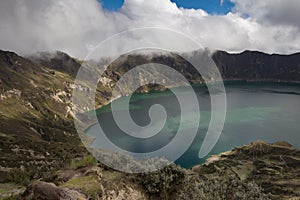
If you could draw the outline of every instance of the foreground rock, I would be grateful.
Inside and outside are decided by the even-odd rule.
[[[81,193],[78,191],[66,188],[61,188],[52,183],[39,182],[33,184],[28,187],[23,196],[24,199],[29,200],[63,200],[78,199],[83,200],[88,199],[86,195]]]

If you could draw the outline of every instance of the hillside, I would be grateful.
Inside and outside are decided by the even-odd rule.
[[[57,171],[55,176],[49,177],[29,185],[21,197],[25,199],[42,199],[46,200],[65,199],[127,199],[131,200],[138,199],[212,199],[240,199],[244,200],[251,199],[274,199],[278,200],[287,199],[297,199],[300,195],[299,184],[300,177],[299,173],[300,157],[300,150],[294,149],[287,142],[280,142],[272,144],[268,144],[261,141],[257,141],[247,145],[235,148],[231,151],[210,158],[202,165],[196,166],[191,169],[187,170],[174,165],[171,165],[157,172],[148,174],[127,174],[115,171],[100,165],[92,162],[87,158],[81,161],[74,162],[71,167],[64,170]]]
[[[72,104],[71,100],[75,76],[82,62],[62,52],[51,53],[45,53],[27,58],[22,57],[12,52],[0,51],[0,183],[13,182],[27,184],[30,179],[39,179],[49,175],[49,171],[56,171],[71,162],[73,158],[86,156],[87,152],[78,137],[73,121]],[[264,188],[266,192],[271,192],[275,195],[297,196],[299,193],[297,184],[299,179],[299,151],[288,147],[279,148],[278,145],[260,144],[256,146],[243,147],[241,151],[234,150],[234,154],[227,155],[219,161],[201,167],[186,171],[182,169],[178,171],[183,170],[184,178],[179,184],[198,184],[197,187],[201,187],[202,182],[197,182],[200,178],[206,180],[201,174],[213,174],[222,173],[231,173],[238,182],[242,180],[253,181]],[[300,81],[300,54],[286,55],[270,55],[258,52],[245,51],[239,54],[234,54],[218,51],[212,57],[225,80],[273,81],[296,82]],[[192,83],[201,83],[203,79],[190,64],[177,55],[171,54],[169,55],[155,55],[151,56],[137,55],[123,55],[109,66],[98,86],[96,98],[97,106],[105,105],[110,101],[112,90],[115,84],[124,73],[138,65],[151,62],[168,65],[179,71]],[[154,199],[163,194],[160,189],[143,189],[138,193]],[[161,90],[165,88],[154,84],[142,87],[139,91],[144,92],[152,90]],[[239,170],[248,170],[248,166],[252,173],[239,176]],[[171,185],[165,195],[169,196],[175,186]],[[184,195],[192,194],[193,190],[182,191]],[[241,165],[241,169],[233,168],[236,164]],[[154,76],[160,72],[154,70]],[[108,171],[107,174],[113,173],[115,177],[115,172]],[[158,180],[157,188],[162,184]],[[176,172],[170,171],[171,176]],[[117,172],[117,176],[124,176]]]
[[[65,161],[62,159],[68,159],[77,155],[81,155],[85,148],[79,148],[80,142],[74,128],[71,107],[71,94],[73,77],[65,73],[60,72],[32,62],[11,52],[0,51],[0,75],[1,79],[0,88],[0,113],[1,127],[0,131],[1,153],[1,169],[0,171],[1,183],[7,179],[7,172],[16,167],[30,168],[34,165],[36,173],[56,167]]]

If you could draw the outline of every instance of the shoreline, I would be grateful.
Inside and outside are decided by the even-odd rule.
[[[262,80],[248,79],[249,80],[241,79],[224,79],[223,82],[226,90],[226,85],[228,85],[236,83],[251,83],[249,84],[261,83],[276,84],[283,85],[281,84],[295,85],[300,86],[300,81],[292,81],[278,80],[266,79]],[[99,106],[94,110],[95,112],[100,109],[110,104],[111,102],[123,97],[125,96],[120,96],[120,97],[113,99],[112,99],[109,101],[100,106]],[[145,92],[136,92],[140,94],[158,93],[166,91],[168,88],[163,89],[165,90],[152,90]],[[191,86],[206,86],[206,84],[206,83],[200,82],[198,83],[192,83]],[[97,123],[94,123],[85,128],[84,129],[84,133],[90,129],[90,128],[96,124]],[[221,82],[219,81],[213,81],[208,83],[207,84]],[[184,87],[186,86],[177,86],[174,88],[179,88]],[[86,112],[91,112],[89,111],[88,111]]]
[[[223,82],[225,86],[233,83],[261,83],[280,84],[284,84],[299,85],[300,87],[300,81],[295,81],[273,80],[269,79],[261,80],[249,79],[251,80],[239,79],[224,79]],[[97,105],[95,110],[101,109],[103,107],[120,98],[124,97],[125,96],[120,96],[120,97],[112,99],[107,102],[106,102],[103,104],[98,106]],[[135,92],[138,93],[142,94],[157,93],[164,92],[164,91],[169,88],[166,88],[162,90],[153,90],[142,92]],[[205,86],[206,84],[206,83],[200,82],[198,83],[191,83],[191,86]],[[220,82],[222,81],[211,81],[213,82],[208,82],[207,84],[211,84]],[[173,88],[179,88],[184,87],[186,86],[176,86]],[[87,112],[89,112],[88,110]]]

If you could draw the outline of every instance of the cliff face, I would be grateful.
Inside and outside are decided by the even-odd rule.
[[[239,54],[230,54],[226,52],[222,51],[217,51],[212,57],[219,69],[224,79],[258,80],[276,81],[300,81],[300,53],[289,55],[283,55],[273,54],[271,55],[260,52],[252,51],[246,51]]]
[[[300,81],[300,53],[290,54],[292,55],[267,54],[262,52],[252,51],[245,51],[241,53],[231,54],[224,51],[217,51],[212,54],[212,58],[221,73],[224,80],[230,79],[251,80],[289,81]],[[169,66],[180,72],[191,82],[199,82],[204,81],[190,63],[186,62],[182,57],[172,53],[164,55],[154,53],[153,55],[124,55],[119,58],[110,65],[105,75],[109,76],[115,81],[121,76],[129,70],[139,65],[151,62],[153,63],[157,63]],[[29,59],[34,62],[52,69],[63,72],[75,77],[77,72],[80,67],[81,62],[73,58],[62,52],[50,53],[43,52],[35,56],[31,56]]]
[[[257,81],[286,82],[300,82],[300,53],[289,55],[266,54],[261,52],[248,51],[238,54],[231,54],[222,51],[218,51],[212,54],[212,58],[220,72],[223,80],[234,80]],[[110,101],[111,92],[118,80],[127,72],[137,66],[150,63],[161,64],[173,68],[182,75],[191,83],[203,83],[204,79],[194,67],[191,63],[184,59],[185,57],[194,58],[203,54],[199,51],[180,55],[172,53],[166,54],[151,53],[148,55],[141,55],[137,54],[129,55],[123,55],[109,65],[104,74],[99,84],[101,95],[106,97],[97,103],[103,105]],[[172,86],[179,86],[173,79],[174,77],[163,70],[152,68],[151,73],[142,71],[142,74],[147,75],[142,78],[138,78],[138,75],[126,81],[142,85],[143,82],[152,82],[157,77],[161,77],[166,82],[171,83]],[[147,92],[151,90],[162,90],[166,87],[159,85],[153,84],[149,84],[139,88],[138,92]],[[204,71],[208,71],[208,80],[217,80],[216,69],[209,68]],[[166,74],[170,76],[165,76]]]
[[[268,54],[254,51],[246,51],[236,54],[232,54],[222,51],[217,51],[212,54],[212,58],[219,70],[224,80],[238,80],[261,81],[273,81],[277,82],[281,81],[286,82],[300,81],[300,53],[297,53],[290,55]],[[128,55],[130,56],[123,55],[127,58],[120,59],[113,63],[110,67],[111,70],[121,75],[127,71],[139,65],[150,62],[163,64],[173,68],[181,73],[192,83],[204,81],[191,64],[187,62],[181,57],[175,54],[163,55],[155,55],[155,54],[150,57],[139,55]]]

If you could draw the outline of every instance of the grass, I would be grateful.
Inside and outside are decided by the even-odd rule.
[[[17,184],[11,183],[0,183],[0,200],[10,200],[17,199],[18,194],[23,192],[25,191],[25,187],[22,186]]]
[[[78,159],[78,158],[72,160],[70,168],[71,167],[73,169],[83,168],[84,167],[95,166],[97,164],[97,160],[91,155],[88,155],[88,156],[81,158]]]
[[[86,176],[82,177],[77,177],[73,178],[66,182],[61,185],[61,186],[70,188],[75,189],[79,189],[83,191],[87,194],[88,194],[91,199],[96,199],[100,196],[102,195],[103,190],[102,186],[99,181],[97,176]]]

